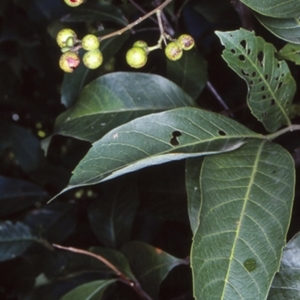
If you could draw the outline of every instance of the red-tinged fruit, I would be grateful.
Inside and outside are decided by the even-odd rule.
[[[85,1],[83,0],[64,0],[64,1],[67,5],[72,7],[76,7],[80,5]]]
[[[179,60],[182,57],[183,51],[179,44],[176,42],[171,42],[166,46],[165,50],[165,54],[167,57],[169,59],[173,61]]]
[[[62,54],[59,61],[60,68],[67,73],[72,73],[78,67],[80,63],[80,59],[78,55],[74,52],[69,51],[67,52]]]
[[[191,36],[187,34],[184,34],[178,37],[177,42],[182,49],[185,50],[189,50],[193,48],[195,44],[195,42],[192,36]]]

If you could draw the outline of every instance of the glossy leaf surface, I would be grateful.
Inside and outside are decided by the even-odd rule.
[[[263,0],[265,1],[257,0],[241,0],[241,2],[248,6],[255,11],[256,11],[261,14],[273,17],[281,18],[294,17],[298,17],[300,13],[300,2],[297,0],[291,0],[287,1],[281,0]]]
[[[61,300],[101,300],[107,287],[115,281],[116,280],[112,279],[110,280],[103,280],[93,281],[79,286],[69,292],[62,297]]]
[[[273,132],[284,125],[290,125],[289,113],[291,105],[296,88],[295,82],[285,61],[278,61],[275,57],[275,47],[271,44],[267,43],[260,37],[256,37],[253,32],[242,29],[230,32],[216,32],[225,48],[223,52],[223,57],[228,64],[239,76],[245,80],[248,86],[248,104],[254,116],[263,123],[265,127],[268,131]]]
[[[93,142],[97,140],[110,130],[135,118],[155,112],[171,109],[184,106],[194,106],[193,100],[176,85],[163,77],[156,75],[130,72],[115,72],[100,77],[85,87],[82,92],[77,103],[71,108],[59,116],[56,121],[55,130],[56,133],[73,137]]]
[[[297,44],[300,44],[300,25],[298,20],[296,17],[290,18],[286,18],[282,19],[265,16],[257,13],[254,13],[255,16],[261,24],[278,37],[286,41]]]
[[[297,65],[300,65],[300,45],[289,43],[288,43],[277,53],[277,57],[280,59],[284,59],[289,60],[293,62]]]
[[[38,238],[32,234],[29,227],[19,222],[14,224],[9,221],[4,223],[0,223],[0,261],[3,261],[15,258],[20,255],[33,243],[38,241]]]
[[[191,228],[194,235],[199,225],[199,218],[201,202],[200,179],[200,174],[203,158],[201,157],[199,158],[192,158],[186,160],[186,168],[185,172],[186,178],[186,186],[188,201],[188,211]]]
[[[196,49],[192,49],[192,50],[184,52],[182,57],[180,60],[176,61],[167,60],[167,77],[174,82],[179,86],[189,95],[194,99],[197,99],[204,87],[206,83],[207,79],[207,67],[204,59]]]
[[[150,295],[154,300],[158,299],[159,292],[159,288],[161,283],[172,269],[178,265],[187,263],[183,260],[175,257],[167,253],[160,249],[141,242],[135,241],[137,242],[131,242],[123,246],[122,251],[129,261],[131,267],[137,279],[146,293]]]
[[[194,280],[194,294],[197,299],[266,299],[273,278],[280,265],[280,260],[290,219],[294,192],[294,163],[289,153],[280,146],[266,141],[252,140],[234,152],[206,157],[203,163],[201,174],[201,183],[202,203],[200,215],[200,224],[194,238],[191,257]]]
[[[100,140],[94,143],[93,146],[77,166],[73,172],[69,185],[65,190],[80,186],[94,184],[149,166],[186,158],[234,150],[242,145],[245,138],[256,137],[261,137],[238,123],[230,119],[218,114],[194,108],[181,108],[161,113],[148,115],[134,120],[109,132]]]
[[[287,244],[284,248],[279,272],[275,275],[268,298],[268,300],[294,299],[300,299],[300,235],[298,232]]]

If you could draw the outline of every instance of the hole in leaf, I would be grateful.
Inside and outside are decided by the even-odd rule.
[[[254,271],[257,267],[257,263],[255,259],[254,258],[250,258],[246,260],[245,260],[243,264],[246,270],[250,272]]]
[[[222,131],[224,130],[219,130],[218,133],[220,136],[226,136],[226,132]]]
[[[231,49],[231,51],[234,55],[236,52],[236,50],[235,49]]]
[[[275,174],[276,172],[276,170],[274,170],[273,169],[272,174]]]
[[[266,95],[263,95],[262,98],[263,99],[265,100],[267,97]]]
[[[247,55],[250,55],[251,53],[251,49],[247,49]]]
[[[252,86],[254,82],[251,80],[249,83],[250,86]]]
[[[261,64],[263,63],[264,55],[262,51],[260,51],[257,56],[257,58]]]
[[[241,70],[241,71],[244,76],[248,76],[250,74],[248,73],[242,69]]]
[[[245,56],[243,55],[239,55],[239,60],[244,61],[245,61]]]
[[[269,76],[268,74],[265,74],[265,78],[266,80],[270,77]]]
[[[264,91],[265,90],[265,86],[262,86],[261,89],[261,91]]]
[[[242,40],[240,43],[240,45],[244,48],[246,48],[246,40]]]
[[[256,76],[256,72],[254,70],[252,73],[252,77],[255,77]]]
[[[275,100],[273,99],[271,99],[270,106],[274,106],[275,104]]]
[[[280,89],[283,83],[284,82],[279,82],[278,87],[278,89]]]
[[[182,135],[180,131],[173,131],[172,133],[172,137],[170,141],[170,144],[174,146],[180,145],[179,144],[179,140],[178,142],[177,137],[181,136]]]

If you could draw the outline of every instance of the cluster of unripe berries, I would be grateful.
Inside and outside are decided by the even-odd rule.
[[[182,56],[184,51],[192,49],[194,47],[195,43],[194,39],[190,35],[186,34],[182,34],[179,38],[168,43],[165,49],[165,54],[167,58],[173,61],[179,60]],[[129,49],[126,55],[126,60],[129,65],[133,68],[141,68],[146,64],[149,52],[151,51],[151,47],[149,48],[146,42],[142,41],[136,41],[131,49]]]
[[[76,51],[72,51],[78,42],[76,33],[71,29],[67,28],[59,31],[56,39],[59,46],[60,46],[63,53],[60,58],[59,63],[61,69],[68,73],[72,73],[76,69],[80,63],[80,58]],[[103,59],[102,53],[99,49],[100,45],[99,39],[93,34],[88,34],[82,39],[81,44],[82,48],[87,51],[83,56],[83,62],[86,67],[90,69],[95,69],[102,65]]]

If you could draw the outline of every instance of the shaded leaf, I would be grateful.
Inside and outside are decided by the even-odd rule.
[[[293,299],[300,299],[300,233],[298,233],[288,242],[283,250],[283,253],[279,272],[276,274],[272,284],[268,298],[270,300]]]
[[[106,40],[101,41],[101,51],[103,55],[104,61],[103,65],[95,70],[89,69],[82,63],[79,66],[74,73],[70,74],[66,73],[65,72],[62,84],[61,93],[61,103],[67,107],[67,108],[71,106],[76,102],[81,91],[84,87],[87,84],[98,77],[98,76],[103,74],[103,69],[110,59],[112,57],[117,53],[124,43],[128,38],[128,34],[123,34],[120,36],[116,36]],[[112,32],[112,30],[106,30],[102,33],[108,33]],[[81,52],[82,57],[83,52]]]
[[[248,86],[248,97],[247,102],[254,116],[263,123],[265,127],[268,131],[273,132],[283,125],[290,125],[289,113],[296,87],[295,81],[291,75],[286,61],[278,61],[275,57],[276,48],[271,44],[267,43],[260,37],[255,37],[253,32],[242,29],[230,32],[216,32],[225,48],[223,52],[223,57],[228,64],[239,76],[245,80]]]
[[[22,254],[30,246],[35,242],[38,242],[38,238],[32,234],[29,227],[22,223],[18,222],[14,224],[8,221],[4,223],[0,223],[0,261],[10,260]]]
[[[300,27],[299,20],[296,18],[286,18],[282,19],[265,16],[257,13],[254,13],[255,16],[261,24],[265,27],[276,36],[286,41],[293,43],[300,44]]]
[[[288,43],[277,53],[277,57],[280,59],[283,59],[293,61],[296,65],[300,65],[300,45]]]
[[[44,201],[48,198],[48,194],[42,189],[38,186],[24,180],[9,178],[0,175],[0,217],[6,216],[10,214],[18,212],[37,203],[40,203]]]
[[[167,60],[167,77],[174,82],[184,90],[191,98],[195,99],[199,96],[205,85],[207,80],[207,68],[206,63],[203,58],[195,48],[185,52],[183,56],[180,60],[176,61]]]
[[[122,251],[129,261],[131,267],[138,280],[142,287],[145,292],[151,296],[154,300],[158,298],[159,292],[159,288],[161,283],[166,277],[171,270],[178,265],[182,264],[186,264],[186,261],[175,257],[167,253],[160,249],[138,241],[134,241],[127,244],[122,247]]]
[[[193,106],[193,100],[173,83],[162,77],[157,75],[130,72],[115,72],[100,77],[88,85],[84,88],[77,103],[70,109],[58,116],[55,127],[55,133],[74,137],[92,142],[97,140],[110,130],[135,118],[155,112],[162,111],[183,106]]]
[[[281,0],[271,0],[267,1],[255,0],[241,0],[242,4],[243,3],[255,11],[256,11],[261,14],[273,17],[282,18],[295,17],[300,15],[300,2],[297,0],[291,0],[287,1]]]
[[[128,259],[126,258],[122,252],[110,249],[98,247],[93,247],[89,250],[92,252],[103,257],[107,260],[112,264],[121,272],[128,278],[134,282],[136,281],[136,278],[133,273],[130,267]],[[112,270],[107,268],[112,274],[116,275]]]
[[[186,178],[186,186],[188,201],[188,212],[191,228],[194,235],[199,224],[199,218],[201,202],[200,179],[200,174],[203,158],[202,157],[198,158],[192,158],[186,160],[186,172],[185,170]]]
[[[113,248],[117,248],[124,243],[129,241],[132,225],[138,204],[138,193],[136,184],[129,181],[125,178],[121,180],[117,179],[109,182],[103,187],[104,193],[101,195],[101,199],[94,201],[89,205],[88,212],[91,227],[94,233],[102,244],[103,244],[107,247]]]
[[[94,143],[92,147],[84,158],[80,162],[74,170],[68,187],[61,192],[79,186],[94,184],[149,166],[186,158],[234,150],[242,145],[245,138],[255,137],[259,138],[262,135],[255,134],[247,128],[228,118],[218,114],[194,108],[182,108],[160,113],[153,114],[136,119],[111,131],[100,140]]]
[[[194,279],[194,294],[197,299],[266,299],[273,278],[279,266],[291,214],[294,191],[295,172],[293,159],[287,151],[280,146],[266,141],[252,140],[234,152],[206,157],[203,163],[201,174],[201,183],[202,203],[200,215],[200,224],[195,235],[191,254]]]
[[[95,21],[99,22],[104,21],[110,21],[120,25],[125,26],[128,24],[123,15],[120,9],[112,5],[103,4],[92,2],[88,2],[83,5],[77,8],[72,10],[70,14],[63,18],[62,22],[84,22]]]
[[[59,299],[64,300],[101,300],[107,287],[116,281],[115,279],[112,279],[108,280],[103,280],[93,281],[79,286],[69,292]]]

